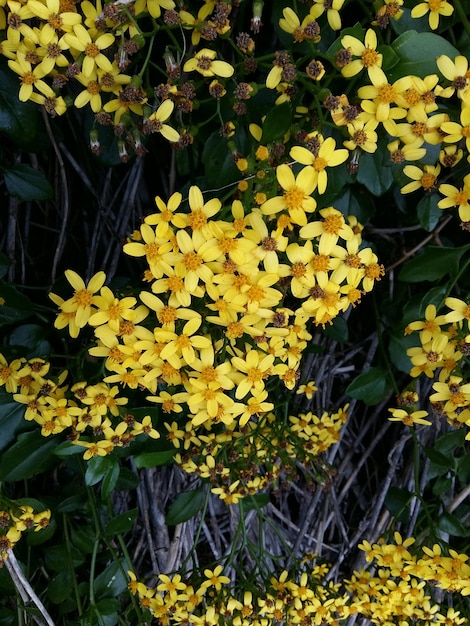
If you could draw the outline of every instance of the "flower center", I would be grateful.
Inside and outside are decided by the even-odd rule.
[[[316,157],[314,160],[313,165],[314,169],[318,172],[322,171],[328,166],[327,160],[321,157]]]
[[[428,190],[434,187],[435,179],[436,181],[436,176],[428,172],[424,174],[423,175],[421,179],[421,186],[426,190]]]
[[[283,198],[285,205],[289,210],[301,208],[305,193],[299,188],[295,186],[284,193]]]
[[[291,274],[296,278],[300,278],[305,276],[306,274],[306,267],[303,263],[299,262],[295,263],[291,266]]]
[[[343,226],[344,221],[342,215],[330,215],[325,218],[323,227],[326,233],[330,234],[339,235],[340,230]]]
[[[165,306],[157,313],[157,319],[162,325],[169,324],[175,321],[176,317],[176,311],[173,307]]]
[[[389,103],[393,102],[396,96],[395,89],[389,84],[379,86],[378,91],[378,98],[381,102],[385,103]]]
[[[377,62],[379,57],[376,51],[372,49],[367,47],[361,54],[361,60],[364,67],[368,68],[374,66]]]
[[[322,255],[318,254],[310,262],[315,272],[328,271],[330,262],[330,257],[326,255]]]
[[[188,271],[195,271],[201,267],[202,263],[202,259],[197,253],[193,252],[187,252],[183,258],[183,262],[185,266]]]
[[[86,307],[91,305],[92,299],[92,293],[85,289],[83,289],[75,292],[74,297],[75,302],[80,306]]]
[[[415,106],[420,102],[421,98],[421,97],[417,90],[413,88],[410,88],[404,93],[404,97],[409,107],[411,107]]]
[[[86,45],[85,52],[86,56],[93,58],[94,58],[100,54],[100,50],[97,45],[93,43],[90,43]]]
[[[206,56],[203,55],[199,57],[198,56],[197,67],[203,70],[209,70],[212,62],[210,58]]]
[[[202,228],[206,225],[207,221],[207,216],[202,210],[198,209],[199,210],[192,211],[188,218],[189,226],[194,230],[198,230]]]

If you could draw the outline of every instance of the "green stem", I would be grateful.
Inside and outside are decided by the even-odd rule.
[[[468,35],[470,35],[470,22],[467,17],[466,13],[461,4],[460,0],[454,0],[454,3],[453,3],[460,20],[461,20],[463,26]]]
[[[150,40],[149,46],[148,47],[148,51],[144,62],[141,70],[138,75],[141,79],[149,63],[155,39],[154,35]]]
[[[68,521],[66,515],[62,514],[64,530],[64,535],[68,559],[70,564],[72,575],[72,579],[74,590],[75,598],[77,606],[78,612],[78,617],[80,620],[83,612],[83,608],[81,602],[77,581],[75,569],[73,563],[68,525]]]

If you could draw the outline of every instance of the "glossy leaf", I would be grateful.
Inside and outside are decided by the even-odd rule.
[[[292,112],[291,107],[287,101],[277,106],[274,106],[263,121],[261,143],[266,144],[282,138],[289,129],[291,125],[292,117]]]
[[[202,161],[205,167],[205,175],[208,187],[216,187],[233,182],[241,178],[241,174],[233,160],[225,138],[221,137],[218,132],[214,132],[209,138],[205,144],[202,156]]]
[[[54,194],[53,189],[46,177],[39,171],[26,164],[21,164],[12,167],[4,171],[4,178],[7,189],[10,194],[26,201],[41,200],[51,199]]]
[[[393,82],[399,78],[408,75],[415,75],[422,78],[427,75],[438,73],[436,58],[441,55],[447,55],[452,59],[460,53],[451,43],[442,37],[434,33],[424,32],[418,32],[415,30],[408,30],[400,35],[392,44],[391,46],[400,61],[387,73],[389,82]]]
[[[16,481],[26,479],[41,473],[53,463],[52,451],[56,445],[56,440],[52,437],[46,438],[42,436],[39,430],[35,430],[27,433],[20,434],[16,443],[3,453],[0,459],[0,481]]]
[[[8,324],[17,323],[28,317],[33,313],[33,309],[31,301],[14,287],[4,283],[0,283],[0,326]]]
[[[398,277],[402,281],[415,283],[425,281],[434,281],[443,278],[446,274],[453,273],[458,269],[459,262],[463,254],[470,249],[470,245],[455,248],[449,248],[434,246],[429,246],[425,248],[423,252],[419,254],[408,262],[401,270]]]
[[[139,454],[134,457],[135,464],[138,469],[149,468],[155,467],[167,464],[168,462],[172,460],[177,450],[174,449],[157,452],[148,452]]]
[[[37,324],[25,324],[13,329],[9,337],[9,341],[10,345],[18,345],[27,347],[28,351],[25,355],[26,358],[39,357],[46,357],[49,355],[51,346],[45,335],[45,331],[43,327]]]
[[[19,84],[17,76],[1,63],[0,66],[0,133],[3,133],[18,144],[23,145],[30,143],[36,134],[39,112],[38,107],[31,102],[20,102],[18,98],[18,92]]]
[[[430,232],[434,229],[442,216],[442,210],[437,207],[440,196],[437,194],[432,194],[424,197],[420,200],[416,209],[419,221],[423,229]]]
[[[202,488],[180,493],[172,503],[169,508],[166,517],[166,524],[170,526],[174,526],[190,519],[196,515],[200,510],[203,504],[204,496]]]
[[[17,433],[23,425],[23,429],[29,428],[29,425],[24,421],[25,406],[14,401],[11,394],[5,393],[0,393],[0,451],[6,449],[14,440]]]
[[[94,582],[94,586],[95,596],[97,599],[105,597],[109,597],[114,598],[118,596],[127,588],[128,581],[124,573],[127,569],[127,565],[124,559],[120,561],[114,561],[102,572],[97,576]]]
[[[116,462],[116,461],[108,456],[97,456],[88,460],[85,476],[85,485],[92,486],[103,480],[108,472]]]
[[[391,514],[399,520],[405,520],[407,517],[407,511],[412,495],[407,489],[394,487],[392,485],[389,489],[385,497],[384,504]]]
[[[107,536],[112,536],[118,534],[122,534],[130,531],[133,527],[138,514],[138,509],[136,508],[118,515],[112,519],[107,523],[105,528],[105,532]]]
[[[383,165],[382,158],[382,152],[379,148],[374,154],[365,153],[361,154],[357,176],[357,181],[361,183],[375,196],[380,196],[390,189],[393,183],[393,173],[391,168]]]
[[[450,535],[458,537],[466,537],[470,536],[470,529],[463,524],[458,518],[458,516],[445,512],[440,514],[437,521],[437,528],[441,531]]]
[[[392,387],[385,371],[378,367],[371,367],[370,369],[354,379],[346,389],[346,394],[356,399],[362,400],[366,405],[374,405],[385,399],[392,392]]]

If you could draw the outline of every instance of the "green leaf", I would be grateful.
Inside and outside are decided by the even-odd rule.
[[[448,274],[455,273],[458,269],[459,263],[462,256],[466,251],[470,249],[470,243],[464,246],[456,248],[449,248],[434,246],[427,246],[422,253],[413,258],[403,267],[398,276],[399,280],[406,282],[436,281]]]
[[[114,598],[119,596],[127,587],[128,581],[124,573],[127,569],[127,565],[125,559],[113,562],[102,572],[97,576],[94,582],[94,586],[95,596],[97,599],[105,597],[109,597]]]
[[[268,494],[264,493],[260,493],[253,495],[249,495],[245,497],[240,501],[240,505],[243,510],[245,514],[251,510],[257,510],[262,508],[270,502],[270,498]]]
[[[48,546],[48,547],[44,554],[44,556],[47,568],[57,572],[63,570],[64,564],[68,562],[69,558],[67,547],[64,543]],[[74,568],[82,564],[85,560],[85,558],[81,552],[72,546],[70,552],[71,561]]]
[[[47,587],[47,594],[50,601],[54,604],[60,604],[73,592],[73,581],[72,572],[68,569],[61,571],[48,582]]]
[[[457,517],[446,512],[439,514],[437,522],[437,528],[443,532],[453,536],[461,537],[465,537],[470,536],[470,530],[464,526],[460,520]]]
[[[393,185],[393,173],[391,168],[383,165],[383,151],[380,146],[374,154],[364,153],[360,155],[359,168],[357,175],[357,181],[364,185],[374,196],[381,196]]]
[[[391,332],[388,350],[391,360],[397,369],[409,375],[409,373],[412,366],[410,358],[406,352],[409,348],[418,346],[420,345],[419,338],[417,334],[404,335],[403,332]]]
[[[96,536],[92,528],[88,525],[81,525],[80,527],[72,529],[71,533],[71,537],[72,543],[80,552],[88,553],[92,553],[94,549],[96,538]]]
[[[325,327],[324,333],[326,337],[333,340],[338,342],[343,343],[347,342],[349,338],[349,329],[346,320],[342,317],[338,316],[333,319],[332,324]]]
[[[56,442],[54,438],[44,438],[37,429],[26,433],[20,434],[16,443],[3,453],[0,460],[0,481],[19,481],[39,474],[53,464],[54,458],[51,451],[56,447]]]
[[[20,145],[26,145],[32,141],[36,133],[39,114],[39,108],[33,102],[20,102],[18,98],[19,86],[18,77],[9,70],[2,62],[0,65],[0,133],[3,133]]]
[[[436,193],[429,195],[427,195],[420,200],[417,207],[417,215],[420,223],[423,229],[430,232],[434,229],[442,216],[442,210],[438,208],[438,202],[440,198]]]
[[[378,367],[371,367],[368,371],[355,378],[346,389],[346,394],[356,399],[362,400],[366,405],[375,405],[389,396],[392,391],[392,387],[385,371]]]
[[[55,533],[57,526],[55,519],[52,519],[46,527],[38,531],[33,531],[28,533],[27,538],[27,542],[28,546],[36,546],[42,544],[51,539]]]
[[[470,453],[466,453],[466,454],[457,460],[457,464],[456,471],[458,477],[460,481],[463,485],[467,485],[470,481]]]
[[[95,604],[94,608],[93,623],[96,622],[96,615],[100,615],[99,624],[102,626],[114,626],[119,623],[119,601],[114,598],[104,598]]]
[[[107,523],[105,528],[105,532],[107,536],[112,536],[118,534],[122,534],[130,531],[133,527],[138,514],[138,509],[136,508],[125,512],[115,517]]]
[[[292,112],[290,104],[287,101],[277,106],[274,106],[265,117],[262,128],[262,132],[261,143],[266,144],[282,138],[289,129],[292,121]]]
[[[202,155],[202,161],[205,167],[205,175],[208,187],[217,187],[234,182],[240,179],[241,175],[233,160],[225,138],[216,131],[206,141]]]
[[[25,346],[29,349],[25,356],[26,358],[39,357],[45,357],[49,355],[51,347],[49,342],[46,338],[45,334],[45,329],[41,326],[37,324],[25,324],[13,329],[9,337],[9,345],[16,345]]]
[[[358,39],[363,42],[365,35],[365,31],[363,27],[358,23],[353,26],[342,29],[340,35],[331,45],[326,52],[326,55],[333,61],[337,53],[342,47],[341,39],[346,35],[350,35]]]
[[[23,426],[24,430],[30,426],[24,421],[25,406],[12,400],[11,394],[5,393],[0,393],[0,451],[8,447],[15,438],[18,431]]]
[[[400,60],[397,54],[393,48],[389,45],[385,45],[380,47],[380,51],[383,56],[382,64],[382,68],[387,74]]]
[[[384,503],[386,507],[394,517],[396,517],[399,521],[403,521],[407,519],[407,509],[411,499],[412,495],[407,489],[394,487],[392,485],[389,489],[385,497]]]
[[[436,440],[433,445],[433,448],[443,454],[447,454],[464,445],[465,441],[465,433],[464,429],[457,429],[443,435]]]
[[[111,495],[115,488],[119,477],[120,471],[120,467],[119,463],[116,459],[115,461],[109,468],[104,477],[103,482],[101,488],[101,495],[104,500],[108,499]]]
[[[139,486],[140,482],[139,477],[129,469],[125,467],[121,467],[120,474],[116,486],[116,490],[127,491],[134,490]]]
[[[433,448],[424,448],[424,451],[427,457],[435,464],[444,467],[449,470],[454,466],[454,457],[448,454],[444,454],[438,451]]]
[[[83,508],[87,500],[86,492],[82,487],[79,493],[75,493],[74,495],[64,499],[57,505],[56,511],[60,513],[65,513],[77,511]]]
[[[64,441],[57,446],[54,450],[53,453],[57,456],[62,458],[63,457],[71,456],[83,453],[83,448],[69,441]]]
[[[3,282],[0,286],[0,326],[9,324],[16,323],[30,316],[33,312],[33,307],[31,301],[14,287]]]
[[[202,487],[186,492],[180,493],[172,503],[169,508],[166,517],[166,524],[170,526],[174,526],[180,523],[188,520],[195,516],[200,510],[203,504],[204,499],[204,495]]]
[[[172,460],[177,450],[173,449],[156,452],[141,453],[141,454],[135,456],[134,459],[135,464],[138,469],[149,468],[165,465]]]
[[[8,191],[12,196],[16,196],[23,200],[29,201],[38,200],[45,200],[53,198],[54,192],[52,187],[44,175],[27,164],[20,164],[4,170],[4,179]]]
[[[427,32],[418,32],[415,30],[408,30],[400,35],[392,44],[391,46],[400,61],[386,74],[390,83],[404,76],[411,75],[415,75],[423,78],[427,75],[438,73],[436,58],[441,55],[446,55],[453,59],[456,56],[460,54],[458,50],[444,38],[436,34]]]
[[[88,487],[96,484],[104,478],[112,466],[116,461],[108,456],[97,456],[92,458],[88,461],[87,468],[85,475],[85,483]]]

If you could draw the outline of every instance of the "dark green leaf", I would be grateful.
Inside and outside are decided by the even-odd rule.
[[[95,612],[94,621],[96,621],[96,615],[100,616],[99,624],[103,626],[114,626],[119,623],[119,600],[112,598],[104,598],[95,604],[94,608]]]
[[[80,551],[86,553],[92,553],[94,549],[96,538],[95,534],[93,530],[90,526],[86,525],[82,525],[82,526],[72,529],[71,534],[72,544]]]
[[[24,421],[25,406],[12,400],[11,394],[5,393],[0,393],[0,451],[8,447],[13,440],[14,440],[17,433],[21,428],[25,429],[30,426]]]
[[[16,196],[27,201],[52,199],[54,193],[53,189],[49,182],[43,174],[26,164],[20,164],[4,170],[4,177],[6,186],[8,191],[12,196]]]
[[[383,151],[379,148],[374,154],[365,153],[361,154],[357,176],[357,181],[364,185],[374,196],[381,196],[390,188],[393,183],[393,173],[390,167],[384,166],[383,161]]]
[[[68,569],[61,571],[48,582],[47,587],[47,594],[50,601],[55,604],[61,604],[71,593],[73,589],[73,581],[72,572]]]
[[[277,106],[274,106],[267,115],[263,123],[262,132],[261,143],[266,144],[281,139],[291,126],[292,118],[292,112],[290,104],[287,101]]]
[[[166,450],[159,452],[154,452],[142,453],[134,457],[135,464],[138,469],[146,468],[150,468],[167,464],[168,462],[172,460],[176,452],[175,448],[170,450]]]
[[[53,463],[53,458],[52,451],[56,446],[56,442],[54,438],[44,438],[37,429],[26,433],[20,434],[16,443],[3,453],[0,460],[0,481],[17,481],[32,477],[42,472]]]
[[[107,536],[112,536],[118,534],[122,534],[128,532],[132,529],[138,514],[138,509],[136,508],[118,515],[112,519],[107,523],[105,528],[105,532]]]
[[[167,525],[174,526],[180,523],[188,520],[195,516],[200,510],[203,504],[204,498],[203,488],[200,488],[187,492],[180,493],[172,503],[169,508],[166,518]]]
[[[67,564],[71,556],[73,566],[76,567],[82,564],[85,560],[85,558],[81,552],[75,548],[71,547],[70,552],[70,557],[67,548],[65,544],[50,545],[44,554],[47,567],[55,571],[62,571],[66,562]]]
[[[116,490],[127,491],[135,489],[140,485],[139,477],[135,474],[129,469],[121,466],[120,474],[116,486]]]
[[[418,76],[422,78],[427,75],[438,73],[436,58],[441,55],[446,55],[453,59],[455,56],[459,55],[459,51],[444,38],[434,33],[418,32],[415,30],[408,30],[399,36],[393,43],[391,47],[399,58],[399,61],[387,74],[389,82],[392,82],[403,76],[412,75]]]
[[[27,544],[30,546],[34,546],[42,544],[49,540],[55,534],[57,526],[55,519],[51,519],[48,525],[44,528],[38,531],[30,531],[27,536]]]
[[[342,343],[347,342],[349,338],[349,329],[346,320],[342,317],[337,316],[330,325],[326,326],[324,332],[325,336],[335,341]]]
[[[340,40],[346,35],[350,35],[358,39],[363,42],[365,35],[365,31],[363,27],[358,23],[352,27],[348,27],[341,30],[341,34],[331,45],[326,52],[326,54],[329,58],[333,60],[337,53],[343,46]]]
[[[127,579],[124,573],[127,569],[126,562],[123,558],[122,560],[113,562],[102,572],[97,576],[94,582],[94,589],[96,598],[110,597],[114,598],[119,596],[127,587]]]
[[[245,514],[251,510],[257,510],[262,508],[270,502],[270,498],[268,494],[264,493],[257,493],[259,494],[247,496],[240,501],[240,505],[243,510]]]
[[[433,445],[433,448],[443,454],[452,453],[455,449],[460,447],[464,445],[465,441],[465,433],[464,429],[457,429],[443,435],[436,440]]]
[[[470,245],[455,248],[449,248],[434,246],[429,246],[425,248],[423,252],[412,259],[403,267],[398,276],[399,280],[410,282],[435,281],[443,277],[447,274],[456,272],[458,268],[459,262],[463,254],[470,249]]]
[[[83,508],[85,504],[87,499],[86,495],[86,491],[82,488],[80,488],[80,493],[75,493],[74,495],[64,499],[60,503],[56,508],[57,512],[62,513],[77,511]]]
[[[448,534],[452,536],[462,537],[466,537],[470,535],[469,529],[454,515],[445,512],[440,514],[437,523],[437,528],[443,532]]]
[[[16,323],[30,316],[33,312],[33,307],[30,300],[24,295],[20,293],[17,289],[10,285],[4,283],[0,285],[0,326],[9,324]]]
[[[377,367],[371,367],[368,371],[355,378],[346,389],[346,394],[356,399],[362,400],[366,405],[375,405],[390,395],[392,387],[385,371]]]
[[[433,230],[442,216],[442,210],[437,207],[440,197],[436,194],[430,194],[432,195],[427,195],[420,200],[417,207],[417,215],[420,223],[423,229],[429,232]]]
[[[469,484],[470,480],[470,453],[467,452],[466,454],[457,460],[456,472],[459,479],[462,484],[465,485]]]
[[[31,102],[20,102],[18,98],[19,84],[18,77],[2,64],[0,66],[0,133],[4,133],[18,144],[24,145],[32,141],[36,133],[39,111],[38,106]]]
[[[382,64],[382,68],[387,74],[400,60],[398,56],[392,46],[388,45],[380,46],[380,51],[383,56]]]
[[[384,504],[391,514],[399,520],[406,519],[406,510],[413,495],[407,490],[403,488],[391,487],[389,488],[389,489],[385,498]]]
[[[64,457],[71,456],[79,454],[83,454],[83,448],[73,443],[68,441],[64,441],[57,446],[54,450],[54,454],[59,457]]]
[[[104,477],[103,482],[101,488],[101,495],[104,500],[108,499],[111,495],[115,488],[119,477],[120,471],[120,467],[119,463],[116,459],[115,461],[109,468]]]
[[[88,461],[85,476],[85,485],[90,486],[95,485],[105,477],[108,471],[116,461],[108,456],[97,456],[92,458]]]
[[[432,448],[423,448],[426,455],[434,464],[439,465],[447,469],[451,469],[454,465],[454,459],[452,455],[448,454],[444,454]]]
[[[205,167],[205,175],[208,187],[217,187],[234,182],[240,179],[241,175],[233,160],[227,144],[227,140],[216,131],[209,138],[205,144],[202,156],[202,161]]]
[[[51,347],[49,341],[47,340],[45,331],[43,327],[37,324],[24,324],[12,330],[9,339],[9,345],[16,345],[25,346],[29,349],[25,356],[26,358],[39,357],[46,357],[50,352]]]
[[[390,332],[390,339],[388,349],[391,361],[399,370],[408,374],[412,366],[410,358],[406,353],[407,349],[420,345],[417,334],[404,335],[403,332]]]
[[[451,490],[453,482],[454,482],[454,478],[447,476],[440,476],[434,483],[432,487],[432,493],[436,496],[440,497],[447,493]]]

